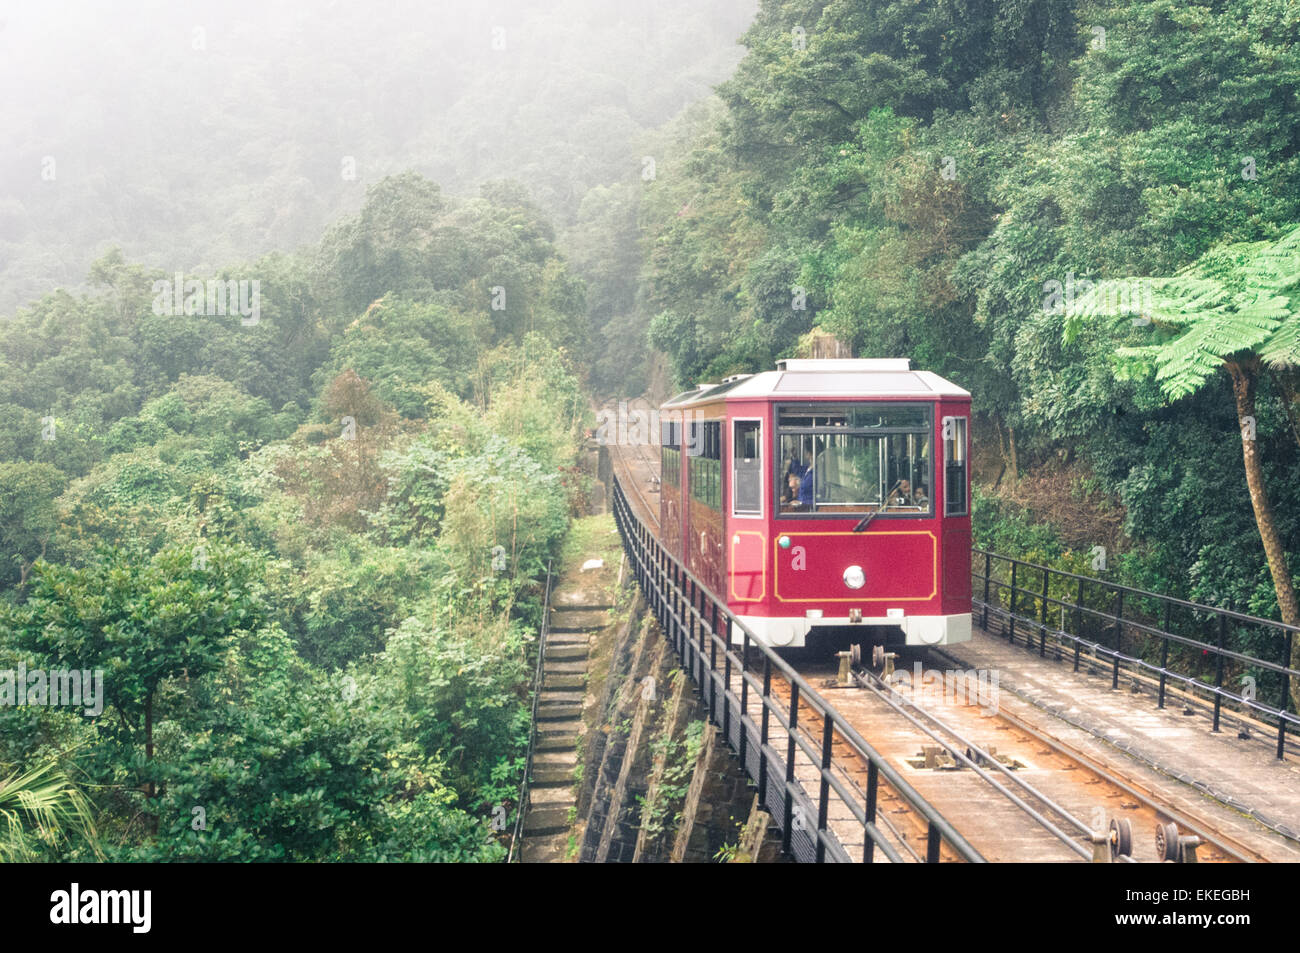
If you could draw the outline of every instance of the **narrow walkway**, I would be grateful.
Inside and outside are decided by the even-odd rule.
[[[522,863],[569,861],[569,838],[576,809],[575,775],[583,729],[582,712],[586,686],[591,634],[606,626],[608,606],[594,604],[579,581],[564,580],[553,595],[548,638],[538,710],[537,739],[520,855]]]

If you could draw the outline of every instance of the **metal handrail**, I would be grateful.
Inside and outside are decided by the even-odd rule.
[[[973,554],[1015,563],[1039,571],[1047,571],[1055,575],[1086,583],[1104,586],[1114,591],[1121,591],[1144,598],[1154,599],[1180,607],[1210,614],[1226,616],[1240,621],[1291,632],[1300,632],[1300,626],[1199,603],[1193,602],[1099,578],[1080,574],[972,547]]]
[[[1121,662],[1158,677],[1158,707],[1163,709],[1169,680],[1213,694],[1213,731],[1219,730],[1225,697],[1277,724],[1276,758],[1284,757],[1288,725],[1300,730],[1300,717],[1289,711],[1291,679],[1300,677],[1300,671],[1290,665],[1292,646],[1298,626],[1168,596],[975,548],[971,551],[983,559],[983,573],[977,569],[978,560],[972,561],[972,579],[982,584],[983,598],[972,596],[972,608],[982,616],[982,626],[987,629],[990,614],[1009,620],[1003,632],[1014,643],[1018,621],[1037,633],[1039,654],[1046,655],[1049,605],[1061,608],[1061,624],[1049,632],[1058,643],[1073,643],[1075,670],[1079,667],[1082,650],[1112,661],[1112,687],[1117,689]],[[1258,699],[1252,690],[1234,691],[1224,686],[1226,660],[1281,676],[1276,706]],[[1284,660],[1280,663],[1231,648],[1227,645],[1229,622],[1283,634],[1284,638],[1278,648]],[[1169,650],[1171,644],[1197,650],[1215,660],[1215,680],[1212,685],[1190,672],[1170,667]],[[1171,615],[1174,608],[1202,615],[1207,623],[1217,622],[1217,642],[1210,642],[1172,631]],[[1158,665],[1133,652],[1123,652],[1125,631],[1160,640],[1161,659]],[[1162,610],[1162,625],[1125,616],[1125,596],[1156,603]],[[1099,587],[1115,600],[1111,612],[1084,604],[1085,586]],[[1113,645],[1084,636],[1084,618],[1101,620],[1103,633],[1113,632]],[[1053,577],[1075,584],[1075,599],[1052,596]],[[1038,603],[1037,620],[1018,611],[1023,597]],[[994,577],[993,561],[1011,566],[1009,583]],[[1033,589],[1020,583],[1022,567],[1039,583]],[[1066,631],[1065,614],[1073,615],[1075,632]],[[1009,605],[1001,606],[1003,593],[1010,591]]]
[[[513,863],[517,858],[521,841],[523,824],[530,792],[530,781],[536,742],[538,710],[550,623],[549,610],[552,576],[552,561],[548,560],[541,625],[538,640],[538,655],[532,687],[532,698],[529,737],[524,771],[521,779],[516,809],[516,819],[506,863]]]
[[[767,805],[769,788],[776,791],[785,851],[805,854],[818,862],[851,860],[828,823],[829,794],[834,789],[863,831],[864,860],[871,861],[877,848],[890,862],[902,861],[900,853],[886,840],[875,820],[878,785],[882,781],[927,824],[926,861],[939,862],[941,843],[963,860],[982,863],[984,857],[788,663],[762,642],[720,599],[663,546],[657,537],[632,512],[620,482],[614,478],[614,515],[638,583],[688,672],[700,688],[711,722],[722,727],[724,736],[758,786],[760,804]],[[867,768],[868,780],[864,806],[837,775],[832,740],[837,733]],[[796,831],[795,810],[814,807],[813,799],[793,777],[796,747],[818,768],[817,823],[814,831],[809,823]],[[808,737],[799,722],[800,700],[816,711],[823,722],[820,743]],[[787,734],[786,752],[780,752],[769,743],[772,715]],[[790,685],[789,702],[775,698],[771,682],[775,672]],[[756,723],[746,703],[750,690],[760,693],[762,723]],[[719,630],[742,633],[742,649],[739,653]],[[752,650],[761,657],[762,680],[747,662]],[[746,752],[756,743],[758,766],[751,769]],[[739,674],[740,696],[732,688],[732,674]],[[772,769],[784,771],[784,779],[770,778]],[[738,730],[736,743],[731,740],[733,720]]]

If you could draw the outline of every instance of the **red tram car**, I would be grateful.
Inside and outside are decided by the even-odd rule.
[[[762,640],[775,647],[858,643],[936,645],[968,641],[971,633],[971,533],[968,452],[970,393],[930,372],[912,370],[908,359],[880,360],[785,360],[772,372],[737,376],[678,395],[661,407],[661,471],[660,526],[664,544]]]

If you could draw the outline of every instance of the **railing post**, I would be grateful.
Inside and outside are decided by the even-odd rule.
[[[990,591],[991,565],[991,551],[985,551],[985,560],[983,596],[983,609],[982,628],[987,630],[988,622]]]
[[[684,576],[687,595],[686,620],[687,629],[685,634],[688,648],[688,665],[687,670],[691,677],[699,683],[698,673],[696,666],[697,659],[696,642],[696,619],[695,615],[696,593],[694,580],[688,576]]]
[[[764,655],[763,693],[761,703],[760,755],[759,778],[759,799],[761,808],[767,811],[767,764],[766,755],[769,737],[771,674],[771,658]]]
[[[1223,652],[1225,644],[1227,629],[1227,616],[1220,612],[1219,617],[1218,646],[1216,671],[1215,698],[1212,732],[1218,733],[1220,729],[1220,720],[1222,700],[1222,695],[1221,691],[1223,678],[1224,660]]]
[[[715,725],[719,723],[717,711],[716,650],[716,606],[710,603],[710,624],[706,626],[702,624],[701,628],[707,633],[709,645],[709,667],[708,676],[710,721]]]
[[[724,651],[724,684],[723,707],[723,729],[724,739],[730,742],[730,720],[731,706],[729,698],[732,694],[731,682],[732,670],[730,648],[730,622],[727,626],[728,630]],[[740,762],[742,770],[744,770],[744,760],[742,755]]]
[[[1010,642],[1014,645],[1015,625],[1015,616],[1017,597],[1017,578],[1018,560],[1011,559],[1011,573],[1010,600],[1008,612],[1008,637]]]
[[[717,667],[717,628],[718,616],[716,603],[710,602],[710,619],[711,631],[709,639],[710,649],[710,703],[713,722],[718,725],[718,720],[716,708],[717,702],[717,681],[716,677]],[[729,740],[724,731],[724,740]]]
[[[826,830],[828,818],[829,782],[828,777],[831,764],[833,735],[833,723],[828,713],[823,712],[823,731],[822,770],[819,796],[818,831],[816,850],[816,863],[823,863],[825,852],[823,835]]]
[[[683,594],[679,585],[678,568],[674,563],[670,563],[668,569],[669,586],[667,611],[669,619],[671,639],[680,659],[685,663],[685,651],[682,639],[681,606],[683,599]]]
[[[1050,571],[1046,566],[1043,570],[1043,584],[1041,596],[1040,619],[1040,623],[1046,625],[1048,606]]]
[[[797,683],[791,682],[789,725],[787,735],[787,749],[785,783],[784,787],[785,797],[783,836],[783,850],[790,855],[791,835],[793,816],[794,761],[796,749],[795,733],[798,729],[798,703],[799,691]]]
[[[1117,592],[1116,621],[1116,636],[1113,661],[1112,690],[1118,690],[1118,682],[1121,646],[1122,642],[1122,623],[1124,590],[1120,588]]]
[[[1045,566],[1043,572],[1043,584],[1041,596],[1040,619],[1040,638],[1039,643],[1040,657],[1045,657],[1045,649],[1047,622],[1048,602],[1050,587],[1050,570]]]
[[[748,712],[748,697],[747,662],[749,636],[747,632],[742,632],[742,647],[740,677],[740,698],[739,709],[740,719],[739,742],[739,757],[742,769],[747,769],[747,752],[748,742],[746,724],[749,719]],[[760,802],[760,809],[765,809]]]
[[[928,826],[926,863],[937,864],[940,860],[940,848],[941,840],[939,831],[932,821]]]
[[[1165,601],[1162,628],[1162,643],[1159,684],[1158,691],[1158,708],[1163,709],[1165,704],[1169,646],[1168,634],[1170,630],[1171,602]]]
[[[1083,638],[1083,613],[1084,591],[1084,580],[1081,576],[1077,582],[1077,587],[1075,608],[1076,624],[1076,630],[1074,634],[1077,640]],[[1077,650],[1076,653],[1076,664],[1075,669],[1077,672]],[[1078,643],[1076,640],[1076,648]]]
[[[1289,707],[1290,695],[1290,673],[1284,671],[1282,681],[1282,695],[1279,707],[1279,722],[1277,752],[1277,759],[1284,760],[1285,746],[1286,722],[1285,715]],[[1288,628],[1286,632],[1286,653],[1284,659],[1284,668],[1290,669],[1292,653],[1294,632]]]
[[[708,686],[706,682],[706,667],[708,663],[705,652],[707,636],[706,632],[705,609],[706,596],[698,583],[694,586],[695,598],[695,612],[697,655],[697,682],[701,689],[701,702],[708,702]]]

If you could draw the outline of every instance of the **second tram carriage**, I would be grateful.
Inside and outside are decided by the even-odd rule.
[[[762,640],[777,647],[858,643],[936,645],[967,641],[971,633],[971,534],[968,450],[970,393],[930,372],[912,370],[908,359],[868,360],[782,360],[775,371],[737,376],[678,395],[661,408],[660,531],[665,545]]]

